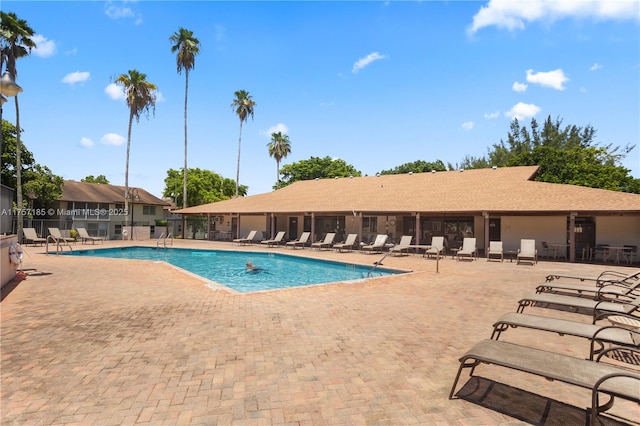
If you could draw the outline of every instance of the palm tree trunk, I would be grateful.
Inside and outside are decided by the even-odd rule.
[[[129,196],[130,198],[129,189],[129,185],[128,181],[129,169],[130,147],[132,128],[134,113],[132,108],[130,108],[130,115],[128,127],[127,147],[126,152],[125,178],[125,201],[124,208],[126,215],[125,226],[128,221],[129,217]],[[130,224],[133,226],[133,223]],[[133,229],[130,230],[133,232]]]
[[[237,169],[236,180],[235,193],[235,197],[237,198],[239,194],[239,175],[240,161],[241,145],[242,125],[242,119],[240,122],[240,131],[238,148]]]
[[[188,90],[188,82],[189,70],[190,69],[186,68],[185,73],[186,79],[185,88],[184,111],[184,163],[183,186],[183,208],[188,208],[187,199],[187,137],[187,112]]]
[[[279,165],[280,162],[279,159],[276,159],[277,167],[277,174],[276,185],[276,189],[279,189],[280,178]]]
[[[16,224],[17,228],[16,233],[18,238],[18,242],[22,241],[23,218],[22,211],[23,206],[22,185],[22,180],[21,171],[22,167],[21,160],[21,142],[20,138],[21,132],[20,127],[18,94],[15,95],[16,119],[16,190],[17,208],[19,213],[17,216],[17,222]]]

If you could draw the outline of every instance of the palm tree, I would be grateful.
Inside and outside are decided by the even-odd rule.
[[[240,120],[240,131],[238,149],[237,167],[235,197],[237,198],[239,194],[239,176],[240,162],[241,142],[242,128],[244,121],[245,123],[250,115],[253,120],[254,112],[254,106],[256,105],[248,91],[243,90],[239,90],[234,93],[235,98],[230,108],[234,109]]]
[[[115,83],[123,87],[126,101],[130,111],[129,117],[126,156],[125,177],[125,210],[128,216],[128,201],[130,197],[128,181],[130,147],[132,126],[134,117],[138,123],[141,114],[145,114],[148,117],[150,111],[155,112],[156,94],[157,88],[155,84],[151,83],[146,80],[146,74],[140,72],[135,70],[129,70],[129,74],[123,74],[115,79]]]
[[[184,109],[184,166],[183,189],[183,208],[188,207],[187,202],[187,108],[189,77],[189,71],[195,67],[195,57],[199,52],[200,41],[193,36],[193,32],[184,28],[180,27],[178,31],[173,34],[169,39],[172,43],[171,52],[176,54],[177,71],[180,75],[182,70],[185,69],[185,86]]]
[[[19,19],[15,13],[8,13],[0,12],[0,58],[0,71],[5,57],[7,61],[6,68],[7,73],[15,80],[17,76],[16,59],[30,55],[31,48],[36,48],[36,44],[32,39],[35,33],[33,29],[29,26],[26,20]],[[22,186],[21,142],[20,137],[21,134],[18,96],[16,92],[15,97],[16,119],[16,201],[17,209],[22,209],[23,205]],[[17,222],[17,231],[18,241],[21,241],[22,233],[22,215],[18,213]],[[19,91],[23,90],[18,85]]]
[[[270,156],[276,160],[277,168],[277,175],[276,190],[280,185],[280,176],[279,167],[280,161],[284,158],[291,152],[291,146],[290,141],[288,135],[284,134],[281,132],[275,132],[271,134],[271,141],[267,145]]]

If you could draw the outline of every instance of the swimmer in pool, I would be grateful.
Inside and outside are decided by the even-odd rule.
[[[257,272],[262,270],[262,268],[253,265],[252,262],[247,262],[246,264],[246,268],[247,272]]]

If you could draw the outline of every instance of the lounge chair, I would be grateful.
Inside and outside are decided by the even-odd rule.
[[[327,233],[323,241],[317,242],[311,244],[311,248],[316,248],[319,250],[326,248],[331,248],[333,244],[333,242],[335,238],[335,233]]]
[[[238,244],[239,245],[251,244],[253,241],[258,231],[257,230],[253,230],[249,232],[250,233],[246,236],[247,237],[234,239],[233,242]]]
[[[521,239],[520,248],[518,251],[516,258],[516,264],[525,263],[529,263],[534,266],[537,262],[537,252],[534,239]]]
[[[465,237],[463,241],[463,245],[461,249],[457,252],[456,256],[457,260],[461,260],[463,258],[467,258],[473,260],[477,257],[476,238],[470,237]]]
[[[596,277],[578,276],[573,276],[554,274],[549,275],[545,278],[547,282],[553,281],[559,279],[573,279],[583,281],[593,281],[597,285],[601,286],[607,283],[630,284],[636,281],[640,280],[640,269],[627,274],[622,272],[609,270],[605,270]]]
[[[69,245],[70,241],[75,243],[75,239],[71,238],[64,237],[59,229],[60,228],[48,228],[49,232],[49,238],[53,239],[53,241],[57,244],[61,244],[63,243]]]
[[[638,295],[640,291],[640,281],[632,285],[628,285],[615,283],[608,283],[601,286],[595,285],[584,285],[569,283],[550,282],[538,285],[536,289],[536,293],[560,293],[577,296],[581,296],[588,295],[595,300],[599,300],[615,298],[619,296],[628,296],[632,297]]]
[[[566,383],[591,390],[591,408],[587,411],[590,418],[590,424],[596,426],[599,413],[607,410],[613,406],[615,397],[640,403],[640,374],[614,365],[597,362],[605,355],[619,349],[615,346],[607,349],[600,354],[596,361],[581,359],[548,351],[501,341],[487,339],[479,342],[460,358],[460,366],[449,395],[449,399],[453,398],[456,386],[463,369],[470,368],[471,376],[479,364],[492,364],[543,377],[547,379]],[[600,405],[600,393],[606,394],[611,398],[604,404]],[[640,350],[632,348],[624,349],[640,355]]]
[[[413,238],[411,235],[404,235],[403,237],[402,235],[400,242],[395,246],[390,249],[390,253],[392,253],[396,255],[408,254],[410,249],[412,248],[411,246],[411,242]]]
[[[45,244],[47,240],[44,238],[38,236],[36,231],[35,228],[23,228],[23,232],[25,241],[26,244],[30,243],[35,246],[37,244]]]
[[[503,332],[509,329],[519,327],[556,333],[560,335],[566,335],[589,339],[590,341],[590,352],[589,359],[593,359],[594,357],[605,349],[606,344],[611,344],[634,347],[640,342],[640,330],[632,330],[618,326],[593,324],[535,315],[511,312],[504,315],[497,321],[493,325],[494,329],[490,339],[498,340]]]
[[[444,249],[444,236],[433,236],[430,247],[425,250],[423,257],[429,257],[433,256],[438,257],[442,257]]]
[[[338,250],[339,252],[348,251],[352,251],[355,247],[358,236],[358,234],[348,234],[346,239],[344,242],[340,243],[334,244],[332,248]]]
[[[490,241],[489,244],[489,248],[487,254],[487,261],[489,261],[493,258],[499,259],[502,263],[504,261],[503,246],[502,241]]]
[[[376,253],[381,253],[384,249],[389,235],[383,234],[378,234],[372,244],[361,246],[361,250],[366,252],[370,252],[371,254]]]
[[[291,247],[294,249],[297,247],[304,248],[304,247],[308,242],[308,240],[310,236],[310,232],[303,232],[300,237],[299,239],[287,242],[285,245],[285,249],[287,247]]]
[[[547,293],[537,293],[524,297],[519,300],[518,313],[522,313],[527,306],[533,306],[545,308],[563,307],[568,308],[578,313],[585,313],[592,316],[592,324],[600,319],[610,315],[623,314],[632,316],[640,319],[640,296],[619,298],[614,301],[598,300]]]
[[[90,236],[85,228],[80,227],[76,229],[81,240],[83,244],[88,241],[91,241],[93,245],[97,241],[101,241],[99,242],[103,243],[103,238],[99,237]]]
[[[273,239],[269,239],[261,241],[261,244],[264,244],[268,246],[268,247],[277,246],[284,243],[283,239],[286,233],[285,231],[279,231]]]

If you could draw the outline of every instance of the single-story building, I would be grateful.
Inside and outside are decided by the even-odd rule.
[[[48,233],[48,227],[59,227],[68,237],[68,231],[80,227],[85,227],[90,235],[103,237],[107,239],[122,239],[124,230],[126,235],[139,239],[148,239],[156,236],[156,222],[165,219],[164,208],[171,204],[151,194],[142,188],[129,187],[128,211],[125,211],[125,187],[116,185],[80,182],[66,179],[63,184],[63,193],[55,206],[41,213],[46,213],[47,218],[43,219],[44,214],[34,215],[32,219],[24,219],[24,226],[36,228],[39,234],[46,237]]]
[[[288,240],[296,239],[303,231],[311,232],[313,242],[319,240],[328,232],[336,232],[338,241],[350,233],[357,233],[361,241],[369,241],[378,234],[386,234],[396,243],[402,235],[413,235],[413,244],[429,244],[433,236],[445,236],[448,247],[457,247],[465,237],[475,237],[480,252],[485,251],[491,241],[502,241],[505,251],[517,251],[521,239],[535,238],[539,255],[545,255],[549,244],[559,248],[559,255],[572,261],[590,259],[599,243],[616,247],[640,245],[640,195],[569,185],[534,181],[538,166],[513,167],[327,179],[297,182],[276,191],[181,209],[175,212],[187,216],[206,216],[206,237],[213,239],[237,238],[254,229],[262,231],[263,238],[273,237],[277,231],[286,231]]]

